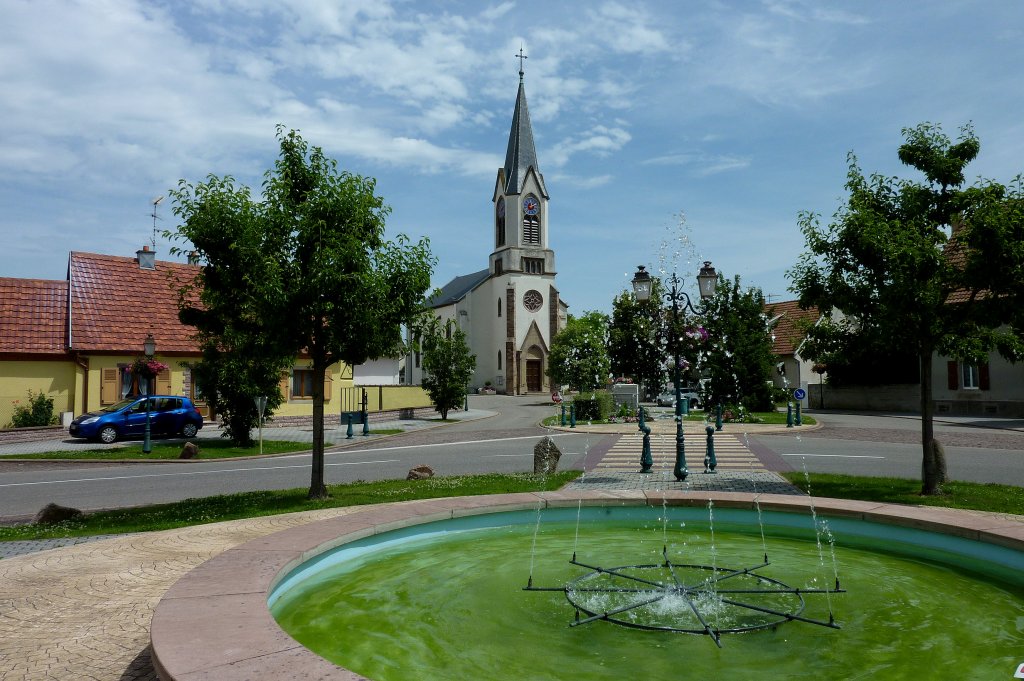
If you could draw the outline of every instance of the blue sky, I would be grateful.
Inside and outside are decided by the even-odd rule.
[[[901,129],[925,121],[940,123],[951,137],[971,121],[983,147],[968,175],[1007,181],[1024,169],[1024,4],[1018,0],[825,2],[820,0],[591,2],[420,2],[396,0],[203,0],[187,2],[3,0],[0,17],[0,276],[64,279],[70,249],[130,256],[152,237],[152,201],[179,182],[227,174],[256,188],[276,157],[275,124],[295,128],[351,172],[372,176],[392,209],[388,232],[430,237],[438,261],[433,284],[484,268],[493,244],[490,200],[497,169],[503,160],[518,80],[516,52],[524,46],[527,94],[541,169],[551,196],[549,217],[560,290],[574,312],[611,308],[611,298],[626,288],[637,263],[693,280],[702,259],[779,300],[792,298],[785,275],[804,248],[796,217],[801,210],[831,216],[845,195],[846,154],[854,151],[864,171],[913,177],[895,158]],[[158,207],[160,229],[176,226],[167,200]],[[170,244],[158,237],[157,250],[165,258]]]

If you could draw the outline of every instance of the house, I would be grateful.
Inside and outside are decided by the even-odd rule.
[[[54,399],[54,411],[68,421],[75,415],[104,407],[140,390],[129,369],[132,362],[143,355],[143,344],[150,333],[156,345],[155,358],[169,367],[155,379],[155,392],[188,396],[205,408],[192,379],[191,365],[202,357],[189,328],[178,321],[177,290],[197,274],[197,265],[156,260],[156,253],[145,246],[134,258],[78,252],[70,252],[67,280],[0,278],[0,428],[9,423],[16,402],[25,402],[29,391],[45,393]],[[308,361],[300,357],[282,378],[281,386],[287,400],[275,413],[275,417],[312,417],[311,370]],[[335,395],[341,390],[352,387],[352,370],[338,363],[329,369],[325,385],[326,405],[341,401]]]
[[[816,307],[805,310],[799,307],[797,300],[764,304],[764,310],[768,319],[766,324],[771,335],[773,354],[778,358],[777,369],[772,379],[775,385],[786,390],[792,398],[793,391],[799,388],[808,393],[812,378],[820,384],[822,376],[813,374],[813,363],[802,356],[801,352],[806,334],[805,329],[818,321],[820,315]],[[808,407],[809,403],[806,397],[802,401],[802,407]]]
[[[557,289],[555,255],[550,246],[549,194],[539,167],[527,104],[522,68],[504,164],[498,171],[492,195],[489,234],[493,235],[493,246],[486,269],[452,278],[428,304],[441,322],[454,321],[466,334],[470,350],[476,357],[476,367],[469,387],[478,389],[489,383],[506,394],[549,393],[552,387],[548,372],[548,358],[553,337],[566,326],[568,307]],[[422,380],[420,358],[414,347],[405,359],[405,380],[415,384]]]

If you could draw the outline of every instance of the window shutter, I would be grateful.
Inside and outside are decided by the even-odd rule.
[[[957,390],[959,385],[958,374],[959,367],[957,361],[947,361],[947,372],[948,390]]]
[[[332,395],[332,387],[333,379],[329,372],[325,372],[324,387],[324,400],[325,402],[330,400]]]
[[[113,404],[117,401],[118,393],[118,376],[119,372],[117,368],[103,368],[101,372],[101,381],[100,400],[102,405]]]
[[[979,373],[979,388],[982,390],[990,390],[990,378],[989,365],[987,362],[978,365]]]
[[[279,388],[283,402],[287,402],[289,398],[289,392],[290,372],[284,371],[280,373]]]
[[[157,376],[155,389],[157,394],[167,395],[171,394],[171,373],[169,368],[160,372]]]

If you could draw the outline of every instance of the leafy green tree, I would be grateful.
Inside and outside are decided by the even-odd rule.
[[[704,326],[708,335],[708,342],[698,349],[701,355],[701,374],[708,379],[705,390],[705,404],[736,404],[758,412],[774,409],[771,384],[775,361],[770,334],[767,329],[763,294],[759,288],[742,289],[738,274],[730,283],[720,274],[714,297],[702,303]]]
[[[259,363],[251,389],[265,391],[264,379],[302,353],[310,359],[313,376],[313,449],[309,497],[327,497],[324,481],[324,379],[329,366],[340,361],[352,366],[397,352],[401,345],[400,325],[420,309],[434,262],[425,240],[413,245],[402,235],[391,243],[383,238],[388,208],[375,192],[375,180],[339,170],[319,147],[309,147],[299,134],[277,126],[280,155],[273,168],[265,173],[261,199],[255,201],[247,187],[236,187],[232,177],[208,177],[206,182],[194,185],[182,179],[172,195],[181,225],[170,237],[191,243],[203,263],[196,281],[181,292],[181,320],[196,327],[205,358],[218,362]],[[231,367],[222,363],[214,389],[224,389]],[[238,396],[239,411],[244,397]]]
[[[970,126],[963,127],[956,144],[936,126],[926,123],[902,130],[905,141],[898,149],[899,160],[923,173],[924,182],[879,175],[863,176],[852,153],[848,156],[847,203],[836,212],[830,225],[823,228],[816,213],[802,213],[800,223],[808,250],[789,273],[802,307],[817,306],[825,314],[842,313],[820,330],[812,330],[812,340],[821,341],[814,360],[828,352],[834,359],[851,356],[857,347],[902,349],[914,353],[920,370],[920,398],[922,421],[922,494],[940,493],[942,463],[934,445],[932,360],[935,353],[971,362],[984,361],[993,349],[1013,362],[1024,356],[1024,200],[1020,175],[1009,187],[983,179],[965,188],[964,168],[978,155],[981,145]]]
[[[581,392],[590,392],[604,385],[609,375],[610,367],[607,345],[609,319],[604,313],[592,311],[577,317],[570,317],[564,329],[558,333],[552,341],[548,365],[548,375],[555,384],[567,385]]]
[[[442,419],[447,420],[448,411],[463,404],[466,397],[468,385],[475,369],[476,357],[470,351],[465,332],[452,320],[448,320],[442,329],[439,318],[432,318],[419,333],[422,339],[422,366],[424,373],[421,385],[429,395]]]
[[[632,292],[623,292],[614,299],[608,334],[608,351],[612,373],[617,376],[628,376],[641,385],[642,391],[647,398],[653,398],[665,383],[665,366],[666,352],[662,337],[661,323],[664,312],[660,305],[664,288],[659,278],[653,278],[651,297],[646,301],[638,301]]]

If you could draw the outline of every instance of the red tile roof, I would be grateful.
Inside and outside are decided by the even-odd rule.
[[[198,353],[198,347],[190,337],[195,330],[178,321],[177,289],[192,279],[198,270],[197,266],[157,260],[155,270],[141,269],[136,258],[71,252],[69,271],[72,294],[71,317],[71,343],[73,349],[81,352],[114,351],[128,354],[140,353],[147,334],[152,333],[156,341],[157,353]]]
[[[780,315],[778,320],[772,328],[772,332],[774,336],[773,353],[777,355],[793,355],[806,335],[801,329],[802,323],[815,323],[820,315],[818,309],[814,307],[804,310],[800,308],[797,300],[765,304],[764,308],[770,319]]]
[[[66,350],[67,312],[67,281],[7,278],[0,278],[0,353],[64,354]]]

